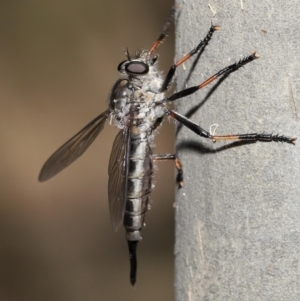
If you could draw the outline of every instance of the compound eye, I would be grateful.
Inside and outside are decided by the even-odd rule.
[[[133,75],[144,75],[148,73],[149,71],[149,66],[146,64],[142,62],[138,61],[132,61],[125,66],[125,70],[128,74]]]
[[[124,70],[124,63],[128,61],[125,60],[123,61],[119,64],[117,69],[119,72],[123,70]]]

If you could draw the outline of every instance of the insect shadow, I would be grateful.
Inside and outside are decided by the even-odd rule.
[[[184,115],[189,118],[199,110],[212,95],[231,73],[237,70],[237,69],[233,70],[232,70],[220,77],[220,79],[211,87],[206,95],[203,100],[196,105],[190,109]],[[178,124],[176,128],[176,137],[179,133],[179,132],[183,126],[182,124]],[[192,73],[195,68],[194,66],[192,71],[191,69],[191,71]]]

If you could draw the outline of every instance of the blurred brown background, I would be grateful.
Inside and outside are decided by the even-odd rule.
[[[118,131],[107,124],[101,135],[81,158],[59,175],[45,183],[38,183],[37,178],[42,164],[57,148],[96,116],[106,109],[110,89],[118,77],[117,66],[125,58],[121,48],[126,47],[132,52],[139,48],[149,48],[157,37],[173,1],[141,1],[137,0],[123,1],[112,0],[16,1],[1,0],[0,5],[0,100],[1,106],[0,233],[0,300],[10,301],[37,300],[73,300],[173,300],[173,260],[174,230],[173,217],[174,187],[174,168],[172,163],[161,163],[155,176],[156,186],[152,195],[152,208],[147,217],[147,227],[143,231],[143,240],[138,247],[138,281],[133,289],[129,282],[129,265],[127,245],[124,232],[114,233],[110,222],[107,195],[107,172],[109,156],[113,140]],[[174,127],[166,119],[156,140],[157,152],[172,152],[174,148]],[[161,67],[166,71],[173,61],[173,33],[159,50]]]

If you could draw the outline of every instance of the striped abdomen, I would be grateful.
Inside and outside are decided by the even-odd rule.
[[[126,208],[124,218],[124,225],[126,229],[128,241],[138,241],[141,239],[140,232],[143,225],[144,224],[145,214],[148,208],[149,199],[151,190],[152,182],[153,165],[152,160],[152,155],[146,133],[141,133],[138,135],[134,135],[131,139],[130,157],[128,179]]]

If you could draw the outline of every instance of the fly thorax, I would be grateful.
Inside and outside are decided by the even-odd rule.
[[[145,140],[151,134],[151,130],[149,129],[145,129],[139,121],[140,120],[134,120],[133,124],[130,129],[130,132],[133,139]]]
[[[161,88],[163,83],[163,79],[160,73],[155,70],[151,73],[149,74],[148,79],[149,77],[148,81],[145,82],[145,86],[147,86],[147,89],[152,92],[156,94],[160,94],[160,88]]]
[[[121,129],[123,128],[126,123],[127,119],[126,117],[129,113],[130,109],[130,99],[132,98],[133,92],[132,86],[128,84],[128,80],[120,79],[122,80],[117,81],[114,86],[111,93],[110,100],[111,122],[111,124]]]
[[[132,89],[129,88],[131,87],[127,85],[127,83],[126,81],[126,85],[122,85],[118,86],[114,92],[114,96],[111,100],[111,102],[110,104],[112,109],[118,114],[118,113],[128,114],[129,110],[129,104],[132,93]]]

